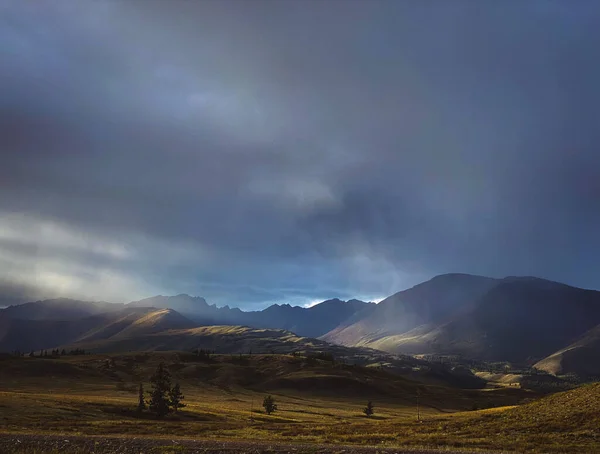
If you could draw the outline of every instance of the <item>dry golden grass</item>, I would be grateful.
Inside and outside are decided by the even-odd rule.
[[[423,405],[419,410],[423,421],[418,422],[413,382],[401,382],[388,388],[407,395],[380,394],[373,398],[367,394],[343,393],[331,388],[344,372],[322,364],[303,370],[286,369],[286,358],[255,358],[241,369],[230,356],[208,364],[172,363],[171,368],[181,380],[187,406],[182,413],[158,421],[145,414],[140,416],[135,413],[137,384],[160,360],[173,361],[174,356],[154,354],[147,356],[117,357],[117,369],[105,368],[106,357],[87,356],[62,358],[58,360],[25,359],[0,371],[0,428],[4,432],[167,437],[187,437],[233,440],[237,439],[323,443],[509,450],[521,452],[600,452],[600,440],[597,429],[600,418],[600,386],[583,388],[549,397],[521,407],[514,407],[515,395],[524,391],[505,389],[467,392],[437,387],[424,387]],[[256,368],[273,375],[280,374],[297,387],[263,390],[258,387],[239,387],[242,373],[249,373]],[[279,410],[271,416],[262,413],[261,402],[267,392],[275,397]],[[361,379],[376,381],[385,379],[377,371],[356,371]],[[367,419],[361,411],[368,399],[375,401],[375,416]],[[304,389],[305,377],[325,384],[323,389]],[[477,411],[463,411],[473,405],[481,407],[490,403],[504,407]]]

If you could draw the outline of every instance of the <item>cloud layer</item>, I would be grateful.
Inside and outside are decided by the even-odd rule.
[[[594,1],[416,2],[376,1],[269,2],[217,1],[74,2],[66,0],[47,3],[8,0],[0,5],[0,154],[0,279],[5,286],[34,295],[70,295],[98,299],[125,300],[158,293],[193,293],[220,304],[258,307],[273,302],[305,303],[331,297],[376,299],[441,272],[459,271],[491,275],[530,274],[597,289],[600,212],[600,114],[600,65],[596,57],[600,8]]]

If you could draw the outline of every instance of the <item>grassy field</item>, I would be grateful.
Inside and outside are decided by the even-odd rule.
[[[420,384],[375,369],[337,365],[323,361],[279,355],[219,356],[210,361],[199,361],[194,355],[170,353],[150,354],[69,356],[58,359],[26,358],[0,361],[0,431],[29,434],[73,434],[96,436],[194,437],[215,440],[267,440],[276,442],[352,444],[386,446],[421,446],[447,448],[492,449],[523,452],[599,452],[600,386],[589,386],[537,400],[524,390],[506,388],[479,390],[463,390]],[[159,421],[146,414],[138,415],[135,410],[139,382],[146,382],[159,361],[164,361],[182,387],[187,405],[183,412]],[[262,412],[261,402],[268,393],[276,399],[279,410],[270,417]],[[368,399],[375,403],[375,416],[367,419],[361,412]],[[421,394],[419,410],[416,401],[417,390]],[[515,406],[530,400],[529,404]]]

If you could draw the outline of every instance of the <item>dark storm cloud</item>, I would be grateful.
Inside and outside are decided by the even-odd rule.
[[[146,296],[154,292],[200,294],[219,304],[249,305],[275,301],[305,301],[335,296],[377,298],[440,272],[461,271],[492,275],[531,274],[598,288],[595,254],[600,248],[596,228],[600,222],[599,65],[596,51],[600,10],[596,2],[437,2],[365,1],[279,2],[73,2],[64,0],[50,3],[7,1],[1,5],[0,123],[2,162],[0,169],[0,258],[8,285],[35,287],[53,293],[120,299]]]

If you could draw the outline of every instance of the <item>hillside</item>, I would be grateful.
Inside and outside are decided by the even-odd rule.
[[[434,386],[426,386],[379,368],[353,366],[299,355],[213,355],[209,358],[203,358],[191,353],[177,352],[146,352],[124,354],[70,356],[56,359],[25,358],[19,361],[11,359],[1,360],[0,383],[18,378],[24,381],[46,375],[58,378],[79,377],[84,380],[121,381],[135,384],[138,376],[150,376],[160,361],[166,361],[175,378],[188,386],[201,384],[221,388],[244,388],[257,391],[274,391],[291,390],[295,392],[317,392],[324,395],[353,397],[365,392],[371,395],[404,400],[413,395],[419,387],[430,389],[430,395],[440,394],[453,399],[457,408],[468,408],[466,403],[461,403],[460,399],[476,391],[462,391]],[[112,360],[107,368],[106,357]]]
[[[81,349],[93,353],[161,352],[175,351],[188,352],[202,349],[220,354],[243,355],[274,354],[311,355],[339,361],[345,364],[353,364],[378,368],[422,382],[460,388],[482,388],[486,383],[467,370],[438,363],[433,363],[407,356],[398,356],[375,350],[332,345],[317,339],[301,337],[285,330],[257,329],[247,327],[226,325],[224,326],[205,326],[188,329],[173,329],[168,331],[139,333],[129,337],[118,335],[107,338],[82,338],[80,341],[60,346],[66,350]]]
[[[60,298],[56,299],[50,299],[10,306],[4,309],[0,310],[0,315],[7,316],[14,319],[33,320],[57,320],[62,321],[79,319],[88,316],[123,310],[125,306],[121,304],[102,302],[95,302],[76,300],[65,298]]]
[[[552,354],[535,364],[535,367],[539,369],[555,375],[559,375],[574,374],[584,379],[598,379],[600,376],[600,363],[598,360],[600,353],[600,324],[587,332],[583,336],[573,343]]]
[[[457,355],[469,358],[490,361],[507,361],[531,364],[571,343],[600,322],[600,292],[580,289],[542,279],[509,277],[501,280],[455,275],[445,275],[390,298],[386,305],[376,309],[370,316],[345,327],[341,327],[322,337],[322,339],[347,345],[366,346],[394,353],[419,354]],[[417,289],[420,299],[412,295]],[[438,292],[446,293],[441,298]]]
[[[452,319],[427,332],[410,338],[406,336],[398,341],[396,351],[409,352],[425,352],[452,355],[461,355],[465,357],[491,361],[529,362],[541,359],[569,343],[597,324],[600,319],[600,292],[579,289],[548,281],[510,278],[502,281],[473,303],[473,307],[458,314]]]
[[[0,351],[6,351],[19,350],[23,352],[42,349],[50,349],[65,345],[83,341],[91,342],[111,339],[115,340],[133,337],[175,329],[189,328],[196,325],[194,323],[174,311],[168,310],[158,310],[150,308],[128,308],[120,311],[90,316],[74,320],[28,320],[13,318],[0,312]]]
[[[237,308],[231,308],[227,306],[219,308],[215,304],[209,305],[204,298],[191,296],[186,294],[181,294],[174,296],[166,296],[160,295],[128,303],[127,307],[151,307],[165,309],[172,309],[184,315],[199,324],[238,324],[243,320],[244,312]]]
[[[549,431],[566,432],[572,430],[597,430],[600,423],[600,382],[589,385],[584,385],[572,390],[554,394],[520,407],[513,409],[501,416],[505,424],[514,425],[529,425],[543,431]]]
[[[554,394],[529,403],[505,410],[496,411],[492,410],[482,412],[471,417],[457,418],[449,421],[443,425],[443,430],[448,433],[452,433],[456,440],[473,440],[475,445],[518,452],[597,453],[600,448],[597,432],[600,424],[600,383],[587,385],[568,391]],[[487,434],[493,434],[493,439],[486,442],[481,438]]]
[[[49,348],[53,348],[59,345],[72,342],[89,331],[105,323],[109,323],[113,316],[105,315],[87,317],[82,319],[66,321],[46,320],[31,320],[13,319],[4,314],[0,313],[0,351],[9,351],[18,350],[24,352]]]
[[[490,289],[497,281],[491,278],[461,274],[448,274],[438,276],[428,281],[411,288],[397,293],[383,300],[369,313],[358,313],[354,317],[322,337],[323,340],[344,345],[354,346],[361,345],[368,346],[389,336],[405,333],[418,328],[425,329],[443,320],[452,314],[459,308],[467,304]]]
[[[158,310],[152,310],[128,312],[122,317],[101,328],[78,339],[78,342],[83,342],[95,340],[116,340],[152,334],[172,330],[191,328],[197,325],[177,312],[170,309],[160,309]]]

